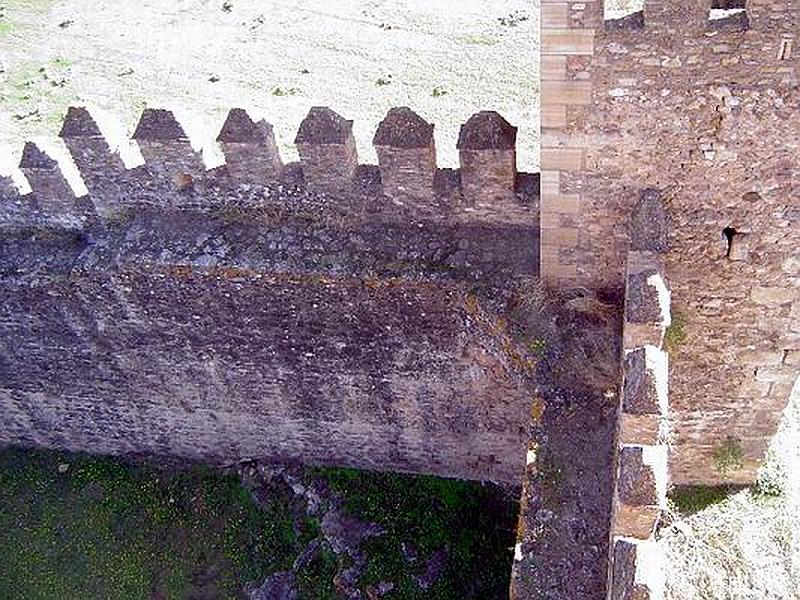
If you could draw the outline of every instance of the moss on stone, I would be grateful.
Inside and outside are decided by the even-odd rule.
[[[708,507],[721,502],[737,491],[741,489],[741,486],[723,485],[721,486],[686,486],[676,487],[669,496],[670,501],[676,510],[682,514],[687,515],[693,514],[699,512]]]
[[[681,345],[686,341],[687,336],[685,328],[686,322],[684,315],[678,312],[673,312],[670,325],[666,329],[664,336],[664,348],[669,353],[675,353]]]

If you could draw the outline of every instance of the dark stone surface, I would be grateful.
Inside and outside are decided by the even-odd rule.
[[[295,143],[320,144],[344,144],[352,134],[352,120],[347,120],[332,110],[326,107],[312,107],[301,124],[295,139]]]
[[[715,31],[744,32],[749,28],[749,20],[746,11],[733,14],[721,19],[709,19],[708,24],[708,29]]]
[[[656,505],[658,501],[655,479],[652,468],[642,463],[642,449],[638,447],[624,447],[620,450],[619,459],[618,491],[620,500],[630,506]]]
[[[82,107],[69,107],[61,130],[59,134],[60,138],[102,138],[103,136],[96,123],[86,108]]]
[[[175,140],[188,141],[188,138],[172,112],[164,109],[154,109],[148,108],[143,111],[139,121],[132,137],[136,140]]]
[[[540,340],[545,348],[536,368],[536,394],[531,414],[531,436],[538,448],[535,463],[528,466],[524,481],[518,540],[522,559],[514,562],[511,597],[515,599],[544,598],[551,600],[596,600],[605,598],[608,570],[610,514],[613,491],[614,435],[616,424],[616,402],[603,393],[617,384],[619,375],[619,312],[613,304],[606,319],[597,319],[598,312],[587,312],[575,306],[569,295],[558,294],[549,299],[542,311],[532,311],[535,320],[525,323],[529,338]]]
[[[424,216],[392,207],[365,172],[362,189],[335,198],[319,197],[299,189],[231,188],[224,175],[200,182],[184,208],[150,206],[142,200],[164,201],[165,192],[142,173],[130,179],[131,203],[77,231],[43,227],[34,220],[22,227],[4,226],[0,243],[0,442],[123,454],[166,454],[224,462],[261,457],[516,482],[524,459],[524,426],[531,393],[517,378],[505,346],[464,307],[474,288],[489,311],[501,311],[510,279],[537,272],[535,224],[459,221],[446,213]],[[289,185],[295,169],[289,168],[283,185]]]
[[[626,355],[624,363],[623,411],[630,414],[660,414],[660,410],[653,375],[646,367],[645,352],[644,348],[638,348]]]
[[[31,169],[54,170],[59,169],[58,163],[52,158],[44,152],[33,142],[25,142],[21,159],[19,166],[22,169]]]
[[[385,118],[380,123],[373,139],[373,144],[401,148],[425,148],[433,142],[433,135],[434,125],[427,122],[411,109],[407,107],[396,107],[389,110]]]
[[[222,142],[236,142],[263,145],[272,137],[272,126],[263,120],[257,123],[252,120],[244,109],[235,108],[230,110],[221,130],[217,137],[217,141]]]
[[[606,29],[615,30],[632,30],[641,29],[645,26],[644,11],[638,11],[617,19],[607,19],[604,23]]]
[[[633,215],[630,238],[631,249],[635,251],[647,251],[663,253],[670,249],[669,235],[670,226],[669,217],[664,207],[660,191],[649,187],[642,192],[639,204]]]
[[[470,118],[460,129],[457,148],[467,150],[479,150],[496,149],[509,150],[515,148],[517,128],[511,125],[498,113],[494,111],[481,111]]]
[[[611,593],[608,600],[650,600],[650,593],[647,586],[635,583],[636,563],[636,547],[633,543],[619,539],[614,545],[613,554],[612,579]]]
[[[647,282],[648,278],[658,273],[656,269],[652,269],[627,276],[627,291],[625,307],[625,318],[629,323],[658,324],[662,321],[661,309],[656,288]]]

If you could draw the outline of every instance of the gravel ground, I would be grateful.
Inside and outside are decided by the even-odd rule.
[[[55,137],[68,104],[85,104],[98,108],[112,137],[130,135],[142,107],[173,107],[198,148],[215,137],[229,107],[241,106],[272,122],[285,161],[297,157],[292,143],[299,123],[312,105],[328,105],[353,121],[359,154],[364,162],[376,162],[370,142],[377,124],[392,105],[409,105],[434,124],[440,167],[458,163],[455,145],[460,124],[477,110],[496,109],[519,128],[518,149],[520,170],[538,171],[538,1],[522,0],[336,0],[292,0],[266,2],[255,0],[140,0],[136,2],[85,0],[6,0],[0,9],[0,151],[0,172],[7,172],[18,161],[24,139],[36,139],[63,156],[67,155]],[[219,154],[209,150],[206,161],[211,165],[219,161]],[[138,162],[135,153],[128,156],[129,163]]]

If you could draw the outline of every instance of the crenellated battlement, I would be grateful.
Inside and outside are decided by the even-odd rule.
[[[256,456],[516,483],[524,457],[530,394],[519,364],[527,364],[526,351],[484,320],[499,321],[515,284],[537,277],[537,178],[515,171],[515,129],[495,113],[480,113],[461,128],[462,169],[437,169],[432,126],[407,107],[391,109],[374,136],[379,165],[359,164],[351,122],[326,107],[313,107],[296,132],[300,162],[283,164],[271,124],[231,109],[215,140],[226,161],[215,167],[170,110],[145,109],[131,138],[145,162],[129,169],[85,108],[69,108],[60,134],[89,193],[77,198],[56,161],[32,143],[26,145],[20,166],[33,191],[21,197],[7,180],[0,180],[0,286],[3,298],[2,337],[23,350],[8,357],[0,391],[0,442],[114,453],[149,452],[228,462]],[[58,374],[42,364],[60,365]]]
[[[443,219],[529,223],[533,214],[530,199],[535,187],[532,176],[516,173],[516,129],[495,112],[480,112],[463,125],[458,145],[462,163],[459,170],[437,169],[432,126],[407,107],[392,108],[378,127],[373,142],[379,158],[378,167],[359,164],[351,122],[326,107],[313,107],[300,125],[294,141],[300,157],[299,163],[283,164],[271,125],[263,120],[256,122],[242,109],[231,109],[215,141],[225,158],[225,164],[208,169],[202,152],[195,147],[174,113],[164,109],[144,109],[131,139],[144,158],[144,164],[128,169],[85,107],[69,107],[60,134],[89,192],[87,200],[101,218],[134,204],[214,208],[245,190],[273,188],[337,200],[344,206],[355,197],[371,194],[374,204],[406,214]],[[33,217],[37,214],[51,220],[82,215],[57,163],[34,145],[27,144],[20,167],[27,178],[37,202],[30,204]],[[13,187],[6,185],[3,194],[9,198],[14,196]]]

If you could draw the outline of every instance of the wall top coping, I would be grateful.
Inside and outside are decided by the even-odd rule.
[[[389,110],[386,116],[379,125],[373,139],[373,146],[387,146],[407,149],[428,147],[433,141],[434,125],[429,123],[408,107],[394,107]]]
[[[312,107],[302,122],[295,139],[295,143],[318,144],[344,144],[352,135],[353,121],[345,119],[339,114],[327,107]]]
[[[188,137],[172,112],[164,109],[158,109],[146,108],[142,114],[132,137],[133,139],[138,140],[165,141],[169,140],[178,141],[189,141]]]
[[[461,127],[457,144],[457,149],[474,150],[498,149],[507,150],[515,149],[517,128],[511,125],[496,111],[481,111],[474,115]]]

